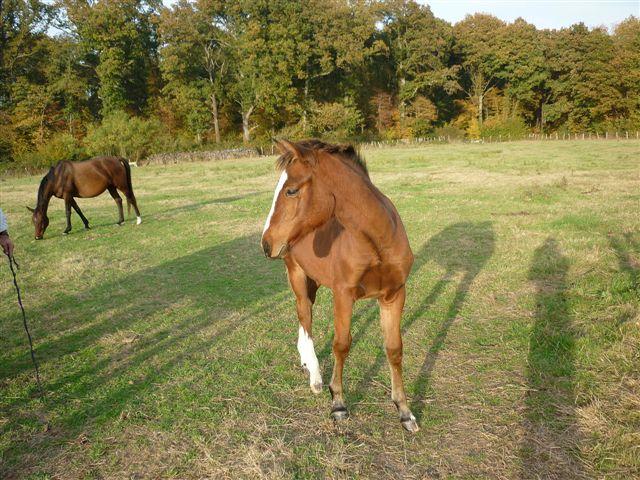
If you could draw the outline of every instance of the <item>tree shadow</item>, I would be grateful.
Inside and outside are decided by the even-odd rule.
[[[19,437],[2,452],[3,460],[9,459],[17,465],[0,464],[0,476],[7,475],[25,461],[22,456],[33,447],[32,442],[52,442],[53,446],[46,450],[46,455],[53,455],[80,432],[94,429],[96,423],[116,419],[128,408],[133,408],[171,377],[171,372],[197,357],[202,363],[202,352],[215,350],[239,330],[246,329],[247,322],[268,312],[282,301],[282,294],[288,290],[286,282],[282,281],[282,265],[277,262],[266,262],[259,251],[259,235],[249,235],[218,244],[76,294],[64,295],[42,309],[30,312],[30,318],[60,318],[55,322],[39,326],[36,332],[36,355],[44,371],[43,384],[47,397],[34,400],[35,384],[26,395],[0,401],[5,422],[0,427],[0,435],[22,430],[33,423],[32,409],[55,421],[48,439]],[[0,383],[31,370],[27,354],[22,355],[11,349],[0,353]],[[64,374],[53,373],[64,364]],[[136,374],[135,382],[122,380]],[[73,361],[76,354],[85,360],[81,362]],[[180,312],[165,319],[165,313]],[[85,317],[92,313],[96,314],[92,320]],[[76,307],[83,303],[82,312]]]
[[[161,209],[147,213],[143,210],[142,212],[143,222],[153,219],[163,218],[177,214],[195,212],[210,205],[231,203],[248,198],[265,194],[271,192],[265,191],[254,191],[245,194],[214,198],[166,209]],[[116,204],[113,203],[113,221],[100,221],[95,223],[89,218],[90,226],[92,230],[103,227],[116,226],[118,221]],[[70,234],[77,234],[83,231],[83,228],[79,218],[75,212],[72,212],[72,220],[73,228]],[[131,212],[125,211],[125,224],[135,224],[135,215],[132,214],[133,210]],[[59,235],[54,231],[49,231],[51,238],[55,238]],[[78,202],[82,210],[86,215],[85,206]],[[64,211],[61,211],[61,218],[64,218]],[[140,208],[144,209],[143,204]]]
[[[209,205],[232,203],[244,199],[268,193],[268,191],[253,191],[255,192],[250,192],[240,195],[236,195],[205,200],[202,201],[163,210],[153,213],[149,216],[154,217],[159,214],[163,216],[168,215],[172,215],[178,213],[183,213],[197,211]]]
[[[584,472],[572,449],[577,443],[574,407],[575,345],[575,335],[567,302],[567,273],[570,262],[561,252],[555,239],[548,238],[534,253],[528,277],[535,286],[535,322],[531,330],[527,363],[527,379],[528,389],[525,395],[524,434],[520,449],[522,464],[521,478],[584,478]]]
[[[618,285],[616,289],[616,294],[623,297],[630,297],[637,298],[640,294],[640,241],[636,240],[631,232],[627,232],[621,235],[617,235],[611,234],[609,240],[611,247],[613,248],[619,263],[619,270],[628,277],[628,282],[624,282],[626,285]],[[621,319],[623,321],[628,320],[634,317],[633,313],[628,311],[626,317]]]
[[[462,274],[462,279],[458,286],[452,302],[443,320],[430,345],[413,387],[413,412],[419,421],[422,415],[426,392],[428,388],[432,371],[439,352],[443,346],[450,328],[464,303],[467,294],[476,276],[493,253],[495,245],[495,237],[491,222],[461,222],[450,225],[432,237],[416,254],[413,270],[415,276],[427,263],[434,262],[446,270],[417,307],[405,310],[401,330],[404,335],[418,319],[423,319],[426,312],[437,300],[456,275]],[[382,348],[374,362],[364,375],[354,392],[356,401],[361,400],[370,381],[380,370],[387,359]]]

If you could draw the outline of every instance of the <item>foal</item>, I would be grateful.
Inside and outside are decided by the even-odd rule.
[[[363,298],[377,298],[380,308],[381,324],[392,383],[392,398],[398,409],[402,426],[412,432],[418,431],[418,425],[408,406],[402,379],[402,343],[400,325],[405,299],[405,284],[413,262],[413,255],[400,217],[392,203],[371,182],[365,164],[352,147],[330,145],[314,139],[295,143],[280,141],[277,145],[281,155],[276,163],[282,172],[276,187],[272,205],[263,230],[262,247],[267,258],[283,258],[287,269],[289,281],[296,298],[297,314],[300,323],[298,345],[302,365],[309,371],[311,391],[318,393],[322,390],[322,379],[311,335],[312,309],[318,287],[325,286],[333,291],[335,332],[333,346],[335,361],[332,379],[329,388],[332,395],[332,416],[336,421],[347,417],[347,409],[343,397],[343,366],[351,345],[350,323],[354,301]]]
[[[132,188],[130,166],[125,158],[104,156],[94,158],[80,162],[62,161],[51,168],[41,181],[38,191],[36,209],[28,208],[33,214],[33,222],[35,226],[35,240],[42,239],[49,222],[47,211],[51,196],[64,199],[65,205],[67,226],[63,233],[68,234],[71,229],[71,207],[75,210],[83,222],[86,229],[90,228],[89,223],[77,204],[74,198],[89,198],[97,196],[108,190],[117,205],[119,214],[118,224],[121,225],[124,221],[122,202],[118,189],[125,194],[129,210],[132,205],[137,217],[137,224],[141,224],[141,217]]]

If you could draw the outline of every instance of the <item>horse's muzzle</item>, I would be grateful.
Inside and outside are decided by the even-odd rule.
[[[262,246],[264,253],[267,258],[274,259],[283,258],[286,254],[288,252],[289,248],[287,244],[282,244],[276,255],[272,255],[272,246],[267,242],[263,240],[262,242]]]
[[[262,243],[262,247],[265,255],[268,259],[271,255],[271,245],[267,242],[264,240],[260,243]]]

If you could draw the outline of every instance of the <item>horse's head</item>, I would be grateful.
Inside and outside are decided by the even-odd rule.
[[[46,229],[49,224],[49,220],[46,214],[39,208],[34,209],[30,207],[26,207],[32,214],[32,220],[35,227],[35,239],[40,240],[42,239]]]
[[[292,143],[284,140],[278,142],[277,146],[281,154],[277,164],[282,170],[280,178],[276,187],[271,208],[265,223],[261,242],[265,255],[270,258],[283,258],[295,242],[330,219],[335,206],[335,199],[331,193],[314,175],[319,153],[299,143]]]

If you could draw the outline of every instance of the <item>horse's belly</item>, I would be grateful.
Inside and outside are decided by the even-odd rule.
[[[97,185],[89,183],[87,184],[76,185],[77,196],[81,198],[90,198],[95,197],[99,195],[105,191],[104,185]]]

